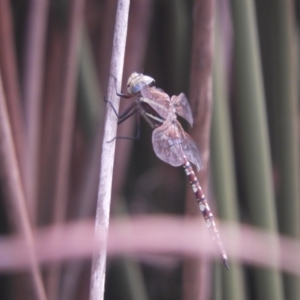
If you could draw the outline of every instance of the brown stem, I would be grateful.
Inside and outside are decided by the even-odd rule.
[[[82,31],[82,22],[85,4],[85,0],[77,0],[75,1],[70,1],[70,8],[68,28],[68,32],[65,46],[64,63],[62,71],[61,100],[62,105],[61,110],[61,126],[58,138],[58,164],[55,188],[54,203],[54,223],[60,223],[64,221],[66,214],[68,199],[70,166],[72,150],[73,132],[74,128],[76,91],[77,67],[79,52],[80,38]],[[49,276],[49,284],[48,289],[51,294],[50,299],[57,299],[59,286],[60,272],[60,267],[58,263],[51,268]]]
[[[209,144],[210,136],[212,101],[212,69],[213,47],[214,1],[197,0],[194,5],[193,43],[192,48],[191,75],[190,97],[192,110],[194,114],[194,126],[191,134],[198,144],[201,151],[203,163],[203,170],[198,175],[199,182],[207,196],[208,184]],[[207,266],[198,259],[190,259],[185,261],[184,270],[184,274],[183,291],[185,300],[196,299],[206,299],[208,291],[206,287],[210,285],[206,281],[208,277],[207,272]],[[186,207],[188,215],[198,213],[198,209],[193,197],[192,191],[188,188],[188,194]],[[199,234],[199,239],[202,237]]]
[[[36,221],[38,174],[39,150],[40,132],[41,118],[40,114],[41,106],[41,101],[43,65],[43,60],[45,44],[48,5],[48,1],[45,0],[41,1],[30,1],[28,19],[28,28],[25,49],[25,58],[23,82],[23,98],[25,109],[26,135],[25,159],[24,160],[25,167],[24,168],[25,174],[24,179],[26,195],[30,216],[34,223]]]

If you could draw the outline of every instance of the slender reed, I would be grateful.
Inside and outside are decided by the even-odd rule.
[[[24,165],[24,183],[29,212],[30,216],[34,223],[36,222],[37,198],[38,175],[39,167],[39,152],[40,136],[41,120],[42,90],[44,67],[44,60],[43,62],[45,47],[46,31],[48,7],[48,0],[41,1],[30,1],[29,8],[27,32],[24,60],[24,70],[22,84],[22,89],[25,112],[26,134],[26,140]]]
[[[78,0],[74,1],[70,1],[69,17],[67,39],[65,44],[63,78],[61,88],[62,109],[61,116],[61,128],[58,139],[58,167],[55,187],[54,206],[54,222],[59,223],[63,222],[65,218],[68,200],[69,182],[70,167],[72,148],[73,132],[74,128],[76,95],[77,69],[79,54],[80,38],[82,31],[82,22],[85,4],[85,0]],[[58,295],[60,275],[60,265],[54,265],[51,269],[49,281],[49,293],[51,293],[50,299],[57,299]]]
[[[247,204],[247,213],[253,225],[272,231],[277,231],[277,222],[274,189],[271,173],[271,162],[269,136],[265,103],[265,93],[262,74],[260,51],[256,18],[256,14],[255,1],[251,0],[243,1],[235,0],[231,0],[232,6],[232,12],[235,37],[234,42],[235,58],[234,56],[236,81],[235,84],[238,98],[236,102],[236,119],[237,125],[235,129],[240,138],[235,141],[239,148],[237,153],[240,157],[239,163],[241,175],[239,179],[243,186],[244,196],[242,200]],[[281,274],[277,270],[261,269],[255,269],[253,273],[254,283],[256,291],[256,300],[265,299],[279,300],[283,299],[283,290]],[[278,252],[274,251],[273,258],[276,263],[279,255],[279,249],[276,244],[276,237],[274,240],[268,242],[269,247],[274,247]]]
[[[8,0],[0,1],[0,65],[3,84],[7,102],[7,109],[11,121],[12,133],[14,137],[16,153],[19,165],[22,168],[24,144],[24,121],[22,113],[22,109],[20,100],[20,96],[18,75],[16,54],[14,42],[13,27],[13,19],[12,12],[10,8],[10,4]],[[22,173],[22,180],[23,178],[23,171]]]
[[[4,92],[0,73],[0,141],[1,139],[0,148],[0,152],[1,172],[6,181],[5,184],[5,189],[7,204],[7,210],[12,210],[11,216],[13,217],[12,223],[17,230],[24,236],[26,243],[26,248],[22,250],[27,253],[27,258],[30,263],[30,270],[33,281],[33,288],[39,300],[47,300],[38,264],[35,250],[32,230],[26,205],[24,191],[21,179],[20,169],[17,160],[10,122],[6,106]]]
[[[106,238],[109,224],[109,216],[110,210],[113,167],[115,148],[115,140],[117,125],[117,118],[109,105],[108,104],[105,122],[104,135],[102,149],[101,166],[97,205],[95,231],[96,238],[99,234],[103,234]],[[115,29],[113,44],[110,72],[112,76],[110,76],[107,97],[118,112],[119,106],[118,96],[116,94],[116,88],[120,91],[125,51],[129,8],[130,0],[118,0]],[[105,278],[106,256],[106,250],[104,247],[103,249],[95,251],[93,258],[90,292],[90,300],[99,300],[104,299],[104,286]],[[113,140],[112,142],[107,142]]]
[[[214,9],[215,1],[196,0],[194,6],[193,38],[191,68],[191,76],[190,97],[191,105],[194,116],[194,125],[191,134],[198,144],[202,155],[203,165],[203,169],[197,174],[200,184],[204,190],[204,193],[207,194],[208,188],[208,172],[209,158],[210,132],[212,108],[212,69],[213,47]],[[198,259],[187,259],[184,266],[183,289],[183,296],[184,300],[197,299],[206,299],[209,293],[208,289],[209,285],[207,281],[209,276],[208,273],[209,272],[207,264]],[[188,214],[194,214],[199,211],[193,198],[192,191],[188,188],[188,195],[186,199],[186,210]],[[199,239],[201,238],[199,233]]]

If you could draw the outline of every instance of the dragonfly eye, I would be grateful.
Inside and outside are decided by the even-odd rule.
[[[154,80],[152,77],[134,72],[135,73],[132,73],[128,80],[127,85],[127,91],[131,94],[135,94],[139,92],[141,92],[140,91],[144,85],[153,85],[154,81]]]

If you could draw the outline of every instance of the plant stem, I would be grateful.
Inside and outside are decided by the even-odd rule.
[[[110,206],[114,156],[115,150],[115,140],[110,143],[106,142],[111,140],[116,136],[117,122],[117,118],[109,105],[107,105],[107,111],[105,121],[104,134],[102,148],[101,166],[96,214],[95,229],[95,238],[100,235],[104,235],[105,239],[107,239],[107,235],[109,223]],[[110,72],[111,75],[109,81],[107,97],[118,112],[119,108],[119,98],[116,94],[116,88],[120,91],[123,69],[127,31],[129,7],[130,1],[128,0],[119,0],[118,2],[112,53]],[[95,251],[93,258],[90,292],[90,300],[100,300],[104,298],[105,269],[106,265],[106,248],[103,248]]]

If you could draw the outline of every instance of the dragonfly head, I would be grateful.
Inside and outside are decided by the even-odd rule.
[[[150,85],[154,83],[155,81],[152,77],[148,76],[135,72],[130,75],[130,76],[127,83],[127,90],[129,94],[133,95],[137,93],[141,90],[144,85]]]

